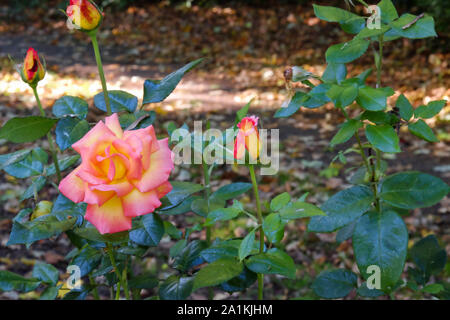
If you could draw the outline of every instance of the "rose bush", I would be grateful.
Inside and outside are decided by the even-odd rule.
[[[67,255],[69,279],[51,264],[36,262],[30,278],[0,269],[0,291],[37,292],[40,299],[99,299],[105,295],[98,288],[107,286],[113,299],[142,299],[141,293],[150,294],[152,299],[185,299],[198,289],[207,288],[209,300],[214,298],[214,288],[230,293],[248,290],[260,299],[264,297],[264,279],[274,275],[294,280],[298,278],[297,266],[283,243],[288,224],[297,219],[309,219],[308,232],[337,232],[337,240],[341,242],[351,238],[357,265],[362,279],[358,287],[358,275],[347,269],[327,270],[318,276],[312,287],[317,296],[327,298],[342,298],[355,288],[361,297],[391,295],[402,286],[443,299],[450,289],[443,283],[431,283],[446,265],[446,253],[435,237],[429,236],[415,243],[408,252],[408,231],[401,217],[411,210],[436,204],[449,193],[449,186],[438,178],[418,172],[403,172],[387,175],[387,153],[400,153],[399,130],[403,125],[411,133],[429,142],[438,140],[425,121],[440,112],[447,101],[434,101],[414,109],[404,95],[399,95],[395,106],[389,106],[387,98],[395,94],[394,89],[382,87],[383,46],[389,41],[404,37],[413,39],[434,36],[434,20],[428,16],[399,15],[390,0],[382,0],[378,5],[381,11],[381,26],[374,29],[365,27],[365,17],[339,8],[313,6],[318,18],[340,24],[345,31],[356,35],[347,43],[334,45],[326,52],[327,68],[320,77],[299,67],[290,68],[284,72],[289,99],[275,115],[279,118],[288,117],[302,108],[315,109],[330,102],[347,118],[329,145],[333,148],[355,138],[355,144],[339,153],[334,160],[347,164],[346,154],[355,153],[361,157],[361,165],[347,181],[353,185],[328,199],[320,208],[306,202],[308,194],[296,189],[297,199],[284,192],[266,201],[260,200],[257,174],[266,164],[261,161],[264,142],[258,116],[248,116],[250,102],[236,113],[235,124],[223,136],[190,132],[188,123],[179,128],[171,122],[166,127],[170,138],[158,139],[154,127],[156,114],[145,107],[165,100],[176,87],[186,73],[201,63],[202,59],[191,62],[160,80],[148,79],[143,85],[143,100],[123,90],[108,90],[103,68],[97,34],[103,20],[103,12],[91,0],[71,0],[66,12],[70,25],[90,36],[103,90],[93,97],[93,106],[79,97],[64,96],[53,103],[51,116],[47,115],[38,95],[37,86],[45,75],[45,65],[35,50],[30,47],[23,64],[16,69],[33,91],[41,116],[12,117],[0,129],[0,138],[12,143],[36,142],[47,135],[48,151],[40,147],[28,148],[0,156],[0,169],[18,179],[29,179],[27,187],[20,199],[21,209],[13,219],[8,245],[19,244],[30,246],[37,241],[64,234],[74,249]],[[204,182],[168,181],[174,166],[174,148],[185,145],[188,160],[198,158],[202,170]],[[374,48],[377,85],[374,89],[367,82],[371,69],[349,79],[346,64],[362,56],[371,44]],[[211,183],[215,169],[225,159],[249,169],[248,182]],[[164,236],[172,244],[166,261],[161,270],[149,270],[141,261],[150,253],[149,248],[158,246]],[[239,235],[225,236],[215,228],[225,223],[234,226],[237,219],[245,221]],[[105,118],[92,126],[85,118],[93,107],[105,113]],[[178,230],[168,217],[193,213]],[[412,260],[408,272],[410,280],[405,284],[401,279],[407,256]],[[44,198],[54,193],[40,193],[45,186],[55,188],[56,199]],[[251,190],[254,204],[239,199]],[[373,281],[371,273],[375,265],[379,276]],[[206,157],[211,150],[224,152]],[[363,129],[367,142],[360,138]],[[295,83],[303,83],[302,88],[296,88]],[[225,141],[231,136],[229,147]]]

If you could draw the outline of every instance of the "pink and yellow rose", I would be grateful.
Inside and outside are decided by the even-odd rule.
[[[172,187],[168,180],[170,173],[174,167],[172,151],[168,148],[168,139],[157,140],[153,126],[144,129],[123,131],[120,125],[117,114],[113,114],[97,124],[80,140],[71,146],[81,155],[82,164],[62,180],[59,186],[60,192],[75,203],[84,202],[88,204],[85,217],[90,222],[103,234],[108,233],[114,233],[131,229],[132,225],[132,218],[151,213],[162,204],[159,199],[171,191]]]
[[[45,77],[46,72],[44,67],[41,62],[38,54],[36,50],[30,47],[27,52],[23,65],[22,70],[19,70],[22,76],[23,81],[29,84],[34,84],[41,80]]]
[[[261,145],[257,126],[258,124],[258,117],[254,116],[245,117],[236,125],[239,129],[235,142],[234,149],[234,159],[242,159],[245,155],[245,150],[247,149],[251,157],[256,160],[259,156],[261,149]]]
[[[66,12],[69,18],[74,25],[86,31],[90,31],[96,29],[100,24],[102,20],[102,14],[98,8],[94,3],[89,0],[70,0],[70,4],[67,8]]]

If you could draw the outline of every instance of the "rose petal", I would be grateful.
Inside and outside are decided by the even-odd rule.
[[[85,194],[85,188],[87,187],[86,183],[77,176],[77,172],[81,169],[78,167],[70,173],[63,179],[61,181],[59,185],[59,190],[61,193],[72,201],[76,203],[83,201]]]
[[[126,180],[124,180],[118,183],[104,184],[103,184],[92,186],[91,187],[92,190],[107,191],[114,191],[118,197],[122,197],[126,195],[131,192],[134,188],[133,184]]]
[[[164,182],[166,183],[161,184],[156,190],[158,197],[158,198],[162,198],[163,197],[171,191],[172,191],[173,187],[172,186],[169,182]]]
[[[101,206],[95,205],[88,205],[87,208],[85,218],[97,228],[101,234],[110,233],[114,233],[123,231],[131,229],[132,225],[132,219],[125,216],[121,201],[118,197],[114,197],[107,202]]]
[[[117,113],[114,113],[114,114],[106,118],[105,119],[105,123],[108,128],[113,132],[114,132],[117,137],[122,138],[123,134],[123,131],[120,125],[119,119]]]
[[[135,189],[130,193],[122,198],[122,202],[125,216],[134,217],[150,213],[152,212],[161,205],[161,203],[158,198],[157,192],[153,190],[149,192],[143,193],[136,189]]]
[[[147,192],[158,187],[163,183],[167,181],[171,171],[174,167],[172,156],[172,152],[168,146],[168,138],[158,141],[160,149],[157,151],[151,154],[150,161],[150,165],[147,171],[143,173],[141,180],[134,182],[135,186],[142,192]]]
[[[115,194],[112,190],[107,192],[94,189],[91,185],[91,187],[87,187],[85,190],[85,196],[83,202],[85,202],[89,204],[95,204],[100,206],[115,196]]]
[[[261,147],[261,145],[258,132],[256,131],[255,131],[245,137],[245,146],[249,152],[250,156],[254,159],[257,159],[259,155]]]
[[[92,156],[92,154],[99,154],[99,150],[104,151],[107,146],[113,142],[116,138],[115,134],[107,127],[103,121],[99,121],[84,137],[72,145],[72,148],[78,152],[82,157],[86,157],[87,155]]]
[[[234,148],[234,158],[237,159],[241,159],[245,154],[245,139],[244,134],[240,131],[239,131],[236,138]]]

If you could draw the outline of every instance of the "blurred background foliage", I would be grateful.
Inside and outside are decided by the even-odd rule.
[[[236,0],[232,1],[228,0],[100,0],[95,2],[103,7],[109,7],[113,10],[122,10],[129,6],[138,6],[143,4],[156,3],[189,7],[196,5],[201,6],[228,5],[249,5],[253,6],[266,7],[276,6],[280,4],[304,4],[312,1],[309,0]],[[448,33],[450,29],[450,7],[448,1],[438,0],[392,0],[398,9],[399,7],[400,12],[405,11],[413,13],[420,13],[425,12],[435,17],[438,31]],[[69,1],[41,0],[9,0],[10,4],[8,13],[7,14],[10,19],[25,19],[26,15],[22,14],[24,11],[35,8],[44,8],[57,6],[62,9],[66,7]],[[345,6],[345,0],[322,0],[314,2],[326,5]],[[369,4],[374,1],[368,1]]]

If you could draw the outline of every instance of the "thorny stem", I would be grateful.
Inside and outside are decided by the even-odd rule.
[[[97,39],[97,35],[96,30],[95,32],[89,33],[93,45],[96,61],[98,67],[99,75],[101,80],[104,97],[105,102],[107,111],[107,115],[111,115],[112,113],[110,103],[105,76],[102,63],[101,56]]]
[[[58,160],[56,150],[53,139],[50,132],[47,133],[47,137],[49,144],[49,146],[53,161],[55,166],[55,170],[57,175],[58,185],[61,180],[61,174]],[[33,92],[42,116],[45,117],[45,112],[42,106],[37,90],[37,86],[35,84],[33,87],[32,85]]]
[[[254,194],[256,203],[259,226],[260,253],[264,253],[264,239],[265,235],[262,226],[263,222],[263,218],[262,214],[260,201],[258,187],[253,164],[249,164],[249,169],[253,186]],[[263,300],[263,292],[264,278],[264,274],[258,273],[258,300]]]

